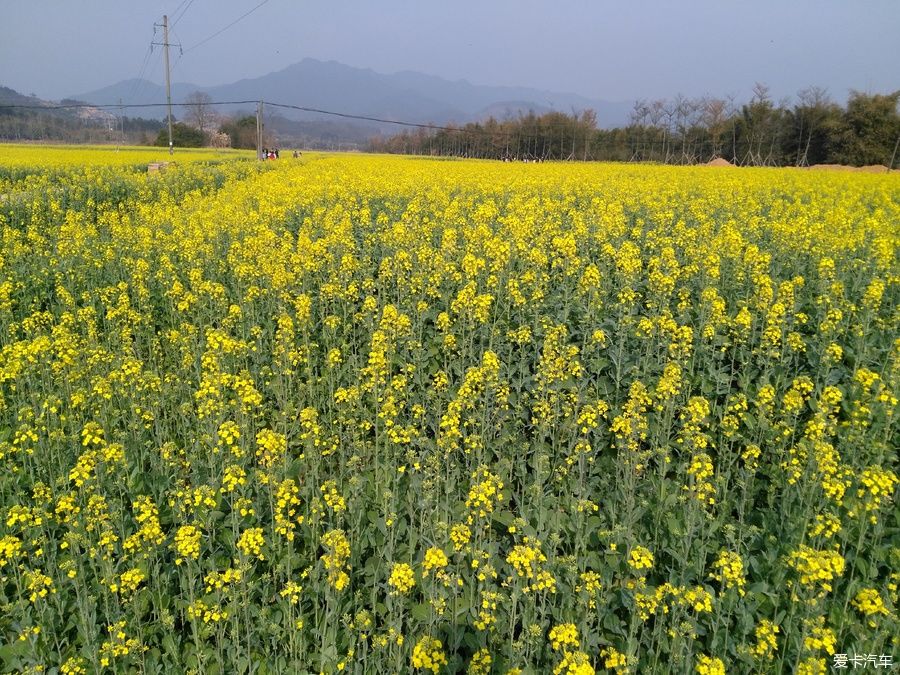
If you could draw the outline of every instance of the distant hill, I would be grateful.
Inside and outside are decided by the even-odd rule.
[[[0,86],[0,105],[21,106],[29,106],[23,109],[4,109],[4,114],[43,114],[63,118],[82,119],[103,122],[112,122],[115,118],[115,114],[98,108],[90,107],[56,109],[56,106],[74,104],[79,105],[90,102],[81,100],[67,99],[57,102],[44,100],[31,95],[24,95],[8,87]]]
[[[0,86],[0,105],[17,105],[40,106],[46,106],[53,105],[51,102],[45,101],[36,97],[22,94],[8,87]]]
[[[44,100],[31,95],[25,95],[8,87],[0,86],[0,141],[51,141],[79,143],[125,142],[140,143],[146,139],[146,135],[154,132],[162,125],[156,120],[125,118],[118,116],[118,111],[98,108],[75,99],[64,99],[58,102]]]
[[[181,103],[193,91],[203,91],[216,101],[263,100],[352,114],[422,123],[464,123],[483,119],[489,116],[516,116],[529,110],[537,112],[595,109],[600,127],[613,127],[625,124],[631,104],[590,99],[578,95],[520,87],[497,87],[472,84],[464,80],[452,81],[434,76],[408,71],[388,75],[331,61],[325,62],[308,58],[300,62],[260,77],[240,80],[229,84],[207,87],[184,83],[172,84],[172,102]],[[164,87],[142,80],[127,80],[102,89],[78,94],[72,97],[96,104],[116,104],[120,99],[127,105],[165,102]],[[328,117],[281,109],[277,114],[294,119],[324,119]],[[164,117],[165,107],[139,110],[141,116]],[[247,109],[245,105],[224,109]]]
[[[143,79],[129,79],[88,93],[71,96],[70,98],[94,104],[117,105],[120,101],[125,104],[137,105],[166,104],[165,87]],[[174,83],[172,87],[172,96],[173,102],[183,102],[190,94],[204,88],[188,83]],[[137,110],[132,108],[128,113],[135,116],[162,118],[166,115],[165,105],[157,107]]]

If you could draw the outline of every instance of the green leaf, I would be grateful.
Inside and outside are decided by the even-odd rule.
[[[410,612],[410,616],[415,620],[423,623],[428,622],[431,618],[432,610],[430,605],[426,603],[418,603],[413,606]]]

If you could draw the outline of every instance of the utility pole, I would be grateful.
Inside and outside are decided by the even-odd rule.
[[[171,103],[170,80],[169,41],[168,32],[168,22],[167,15],[164,15],[162,24],[163,32],[163,43],[152,43],[164,47],[164,55],[166,75],[166,86],[167,108],[169,152],[173,155],[173,132]],[[158,24],[153,25],[158,27]]]
[[[119,98],[119,113],[120,135],[120,145],[124,145],[124,114],[122,104],[122,100],[123,99]],[[118,146],[117,149],[118,152]]]
[[[263,100],[258,101],[256,118],[257,128],[257,154],[258,160],[264,159],[262,155],[263,124]]]
[[[165,14],[163,18],[164,42],[164,50],[166,73],[166,89],[168,120],[168,131],[169,155],[173,154],[172,112],[171,107],[170,76],[169,48],[168,31],[168,24],[167,17]]]
[[[898,152],[898,148],[900,148],[900,136],[899,134],[895,145],[888,169],[889,173],[892,169],[893,171],[894,162]]]

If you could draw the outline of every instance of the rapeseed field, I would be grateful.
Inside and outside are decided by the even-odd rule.
[[[101,151],[41,150],[30,159],[0,148],[0,664],[4,672],[89,673],[738,673],[824,673],[844,657],[900,658],[900,531],[896,511],[900,319],[900,178],[888,175],[559,163],[533,164],[325,155],[260,163],[199,156],[148,175],[143,159],[104,161]]]

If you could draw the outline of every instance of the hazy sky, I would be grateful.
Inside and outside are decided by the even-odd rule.
[[[410,69],[478,84],[531,86],[612,101],[675,95],[732,94],[745,100],[756,80],[768,84],[775,99],[810,85],[825,86],[836,100],[843,102],[850,88],[886,93],[900,87],[900,0],[453,0],[270,0],[233,26],[195,49],[190,49],[259,4],[259,0],[0,0],[0,84],[55,100],[138,76],[153,35],[153,25],[165,14],[177,19],[170,38],[184,46],[184,56],[173,50],[173,80],[204,86],[222,84],[278,70],[309,56],[388,73]],[[156,83],[164,82],[161,49],[154,48],[143,75]]]

